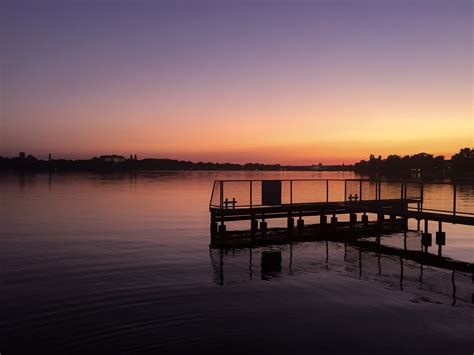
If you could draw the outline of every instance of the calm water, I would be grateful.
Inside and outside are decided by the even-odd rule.
[[[0,281],[0,354],[33,353],[218,353],[287,353],[298,351],[329,353],[365,353],[470,354],[474,351],[473,330],[473,279],[471,274],[421,265],[394,255],[378,254],[340,243],[315,242],[259,248],[222,251],[209,248],[209,200],[213,179],[244,178],[353,177],[352,173],[142,173],[134,175],[64,175],[0,176]],[[468,262],[474,262],[473,228],[445,225],[448,240],[443,255]],[[276,250],[282,254],[281,270],[269,272],[261,267],[262,253]],[[466,189],[459,198],[467,209],[474,207],[474,192]],[[404,235],[382,237],[383,244],[402,248]],[[409,231],[406,241],[409,249],[419,250],[419,234]],[[435,191],[436,198],[444,200],[442,191]]]

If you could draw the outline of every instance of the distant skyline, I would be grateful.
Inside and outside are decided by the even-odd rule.
[[[20,150],[44,159],[51,152],[53,157],[86,158],[107,154],[131,155],[212,162],[302,164],[349,164],[374,155],[429,153],[450,157],[463,147],[473,147],[473,2],[469,0],[398,0],[284,1],[149,1],[7,1],[0,2],[0,156],[16,156]]]

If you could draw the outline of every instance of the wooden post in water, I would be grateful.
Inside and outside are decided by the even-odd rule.
[[[427,218],[425,221],[425,225],[424,230],[422,234],[422,246],[424,247],[424,251],[426,252],[428,251],[428,247],[432,245],[432,234],[428,232],[428,226],[429,222]]]
[[[367,226],[368,224],[368,216],[365,211],[361,218],[361,220],[364,226]]]
[[[325,211],[321,211],[320,218],[320,223],[321,227],[325,227],[327,224],[327,217],[324,212]]]
[[[251,234],[253,237],[258,229],[258,222],[256,218],[255,219],[255,214],[252,213],[251,218]]]
[[[225,216],[221,215],[221,222],[219,226],[219,233],[222,237],[225,234],[226,230],[226,225],[224,223],[224,217]]]
[[[438,256],[442,257],[442,246],[444,246],[446,242],[446,236],[445,232],[442,231],[442,223],[440,220],[438,223],[438,230],[436,233],[436,243],[438,246]]]
[[[357,214],[353,212],[351,212],[350,215],[350,228],[352,229],[354,228],[356,223],[357,223]]]
[[[377,212],[377,222],[381,224],[384,222],[384,213],[379,212],[378,214]]]
[[[262,218],[262,220],[260,224],[260,230],[263,236],[265,236],[267,231],[267,222],[265,220],[265,216],[263,213]]]
[[[294,227],[294,218],[292,217],[292,213],[290,212],[288,212],[287,223],[287,228],[290,232]]]
[[[333,211],[333,216],[331,218],[331,225],[333,229],[335,229],[337,224],[337,219],[335,211]]]
[[[378,214],[377,212],[377,223],[379,231],[382,231],[383,230],[384,218],[384,213],[379,212]]]
[[[304,228],[304,220],[302,218],[302,214],[300,211],[299,219],[297,220],[297,224],[298,230],[300,233],[303,232]]]
[[[215,214],[215,212],[211,211],[211,220],[210,227],[211,239],[215,238],[216,235],[218,230],[218,225],[216,221]]]

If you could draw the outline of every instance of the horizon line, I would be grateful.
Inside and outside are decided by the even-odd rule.
[[[300,167],[323,166],[351,166],[362,161],[366,161],[366,159],[361,159],[352,163],[348,163],[344,162],[340,163],[325,164],[321,162],[318,163],[296,164],[268,163],[254,162],[229,162],[231,161],[222,162],[199,160],[200,161],[173,158],[167,157],[146,157],[138,159],[136,154],[130,154],[130,158],[122,154],[108,154],[94,155],[88,158],[68,158],[64,157],[56,159],[52,157],[52,153],[48,153],[49,157],[45,159],[37,158],[35,155],[20,151],[17,156],[6,156],[0,155],[0,159],[9,159],[20,158],[23,153],[25,157],[31,156],[39,160],[48,161],[49,159],[54,160],[67,160],[74,161],[100,159],[101,157],[112,156],[122,157],[126,160],[171,160],[185,162],[189,162],[195,164],[203,163],[204,164],[218,164],[223,165],[227,164],[234,165],[245,165],[254,164],[272,166],[272,165]],[[439,155],[428,153],[426,151],[410,154],[400,155],[395,153],[387,154],[385,158],[380,154],[370,154],[368,159],[372,156],[383,159],[387,158],[394,155],[402,158],[407,156],[411,157],[416,155],[427,154],[436,157],[442,156],[446,160],[451,160],[454,155],[459,153],[462,149],[467,148],[474,149],[469,147],[463,147],[459,149],[457,153],[451,153],[451,157],[449,159],[444,155]]]

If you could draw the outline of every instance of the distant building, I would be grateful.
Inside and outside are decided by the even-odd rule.
[[[100,156],[99,159],[107,163],[122,163],[126,161],[126,160],[123,156],[113,155],[103,155],[105,156]]]
[[[20,152],[19,155],[20,160],[21,159],[25,159],[26,156],[25,152]]]

